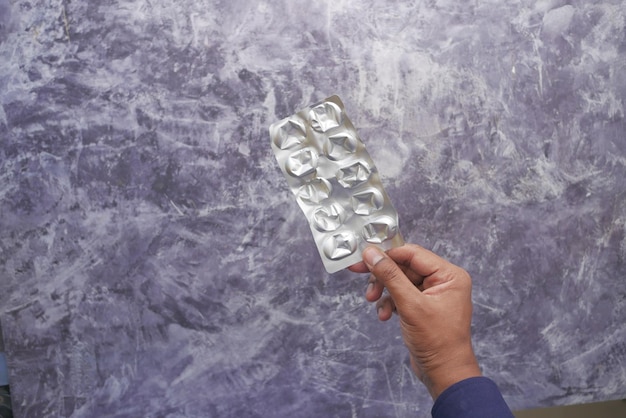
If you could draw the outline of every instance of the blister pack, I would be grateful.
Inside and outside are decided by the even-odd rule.
[[[398,227],[398,215],[383,187],[375,165],[345,112],[344,106],[338,96],[332,96],[270,126],[271,145],[278,162],[299,205],[309,222],[310,228],[326,270],[333,273],[361,261],[362,250],[369,245],[376,245],[384,250],[403,245],[404,241]]]

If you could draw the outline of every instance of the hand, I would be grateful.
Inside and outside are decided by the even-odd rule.
[[[403,338],[410,354],[412,368],[435,400],[449,386],[467,378],[481,375],[471,344],[471,317],[472,313],[471,290],[471,278],[465,270],[448,262],[420,246],[409,244],[389,250],[386,254],[376,247],[367,247],[363,253],[363,262],[349,268],[355,272],[372,272],[365,298],[370,302],[377,301],[379,319],[385,321],[391,318],[394,311],[398,314]],[[384,288],[388,290],[389,296],[382,296]]]

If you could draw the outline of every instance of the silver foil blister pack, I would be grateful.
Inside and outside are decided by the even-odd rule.
[[[336,96],[332,96],[270,126],[271,145],[278,162],[299,205],[309,222],[310,228],[326,270],[333,273],[361,261],[362,250],[369,245],[375,245],[385,250],[403,245],[404,241],[399,231],[397,213],[383,187],[376,167],[346,113],[342,101]]]

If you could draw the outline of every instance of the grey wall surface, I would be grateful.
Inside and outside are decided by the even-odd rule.
[[[626,394],[626,129],[624,114],[626,87],[625,1],[502,0],[482,1],[274,1],[130,0],[84,1],[0,0],[0,315],[10,367],[13,398],[17,416],[310,417],[428,416],[432,401],[411,373],[396,321],[381,324],[363,296],[367,277],[346,272],[328,275],[323,268],[306,223],[271,153],[267,128],[273,122],[332,94],[339,94],[376,164],[399,214],[403,236],[466,268],[474,276],[474,346],[485,374],[497,382],[513,409],[623,398]]]

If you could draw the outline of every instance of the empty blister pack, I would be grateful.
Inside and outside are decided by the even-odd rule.
[[[332,96],[270,126],[271,145],[279,164],[300,207],[309,221],[310,228],[326,270],[333,273],[361,261],[361,252],[367,245],[375,245],[385,250],[403,245],[404,241],[399,231],[397,213],[383,187],[377,170],[364,145],[346,114],[343,104],[338,96]]]

